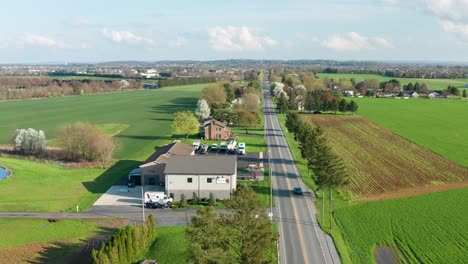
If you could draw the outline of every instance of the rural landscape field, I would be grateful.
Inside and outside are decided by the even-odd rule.
[[[360,106],[358,113],[408,139],[468,168],[468,155],[465,154],[468,147],[468,123],[463,116],[468,110],[468,100],[426,100],[422,99],[402,100],[367,98],[355,98]]]
[[[33,161],[0,157],[1,164],[14,170],[15,176],[0,182],[0,211],[75,211],[78,204],[82,211],[90,206],[113,184],[120,178],[137,166],[151,154],[157,146],[171,142],[171,131],[170,126],[173,112],[193,108],[201,91],[206,85],[194,85],[192,86],[179,86],[157,90],[114,93],[84,96],[8,102],[0,102],[0,112],[7,113],[0,116],[1,143],[6,144],[12,131],[17,128],[32,128],[44,130],[48,139],[54,139],[61,126],[77,121],[104,124],[114,123],[123,124],[129,127],[114,136],[117,147],[115,156],[116,162],[112,167],[104,169],[94,168],[70,169],[58,164],[50,164]]]
[[[468,204],[468,188],[460,189],[434,193],[408,198],[368,203],[340,209],[335,212],[335,216],[348,248],[352,263],[372,263],[374,259],[374,254],[381,246],[390,246],[401,263],[467,263],[468,249],[466,245],[468,241],[468,230],[466,226],[468,219],[467,202]]]
[[[394,191],[416,187],[454,183],[468,180],[468,169],[461,166],[419,145],[414,143],[363,117],[347,115],[309,115],[305,116],[313,125],[323,127],[328,135],[332,146],[336,153],[343,159],[349,174],[350,184],[344,188],[351,191],[353,195],[362,196]]]

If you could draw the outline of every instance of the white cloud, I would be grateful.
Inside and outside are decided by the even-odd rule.
[[[129,31],[123,30],[112,30],[105,28],[101,30],[102,35],[107,38],[110,39],[115,42],[120,43],[137,44],[141,43],[152,44],[153,42],[151,39],[145,38],[137,35]]]
[[[437,16],[440,17],[452,20],[463,20],[468,19],[468,0],[424,0],[427,8],[429,10]]]
[[[372,40],[373,42],[382,47],[387,48],[394,48],[394,45],[391,43],[386,39],[379,37],[374,37]]]
[[[325,40],[321,42],[321,46],[338,51],[353,51],[368,50],[375,49],[376,46],[384,48],[392,48],[393,46],[389,41],[383,38],[379,37],[369,38],[361,35],[355,32],[348,32],[345,36],[337,35],[332,36]]]
[[[20,47],[21,46],[29,45],[32,46],[36,46],[66,48],[71,47],[63,42],[48,36],[35,34],[27,33],[20,37],[18,42]]]
[[[179,48],[187,44],[187,40],[183,37],[177,37],[177,38],[168,42],[168,45],[173,48]]]
[[[468,24],[457,23],[447,20],[443,20],[439,22],[440,25],[444,31],[452,33],[455,33],[463,37],[468,39]]]
[[[241,27],[236,27],[232,26],[224,27],[216,26],[218,27],[209,28],[208,33],[210,37],[210,45],[214,50],[221,51],[234,51],[257,50],[262,50],[266,47],[271,47],[275,46],[279,43],[272,38],[268,36],[263,36],[259,34],[256,30],[245,26]]]

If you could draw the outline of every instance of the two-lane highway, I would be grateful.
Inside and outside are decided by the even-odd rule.
[[[280,239],[280,262],[293,264],[300,263],[340,263],[339,257],[332,241],[330,237],[323,233],[316,221],[316,210],[314,205],[315,197],[313,192],[309,192],[299,176],[298,171],[278,120],[275,111],[270,93],[270,89],[268,81],[263,82],[264,94],[264,111],[266,136],[269,152],[270,165],[272,169],[273,197],[274,195],[275,206],[273,211],[274,219],[278,224]],[[305,191],[303,195],[293,195],[293,187],[301,187]]]

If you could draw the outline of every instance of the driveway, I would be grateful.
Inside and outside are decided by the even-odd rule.
[[[127,206],[142,205],[142,186],[137,186],[134,188],[129,188],[125,185],[114,185],[109,188],[109,190],[100,197],[93,205],[94,206]],[[144,186],[143,193],[147,191],[164,191],[164,187],[160,186]]]

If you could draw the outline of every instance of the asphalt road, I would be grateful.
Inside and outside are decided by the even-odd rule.
[[[270,93],[270,85],[266,80],[263,84],[264,92],[264,109],[266,138],[269,150],[270,164],[272,171],[273,193],[275,204],[273,211],[273,218],[277,222],[279,230],[280,240],[279,246],[280,250],[280,263],[340,263],[339,256],[331,238],[322,231],[319,226],[316,219],[316,209],[314,205],[315,199],[314,193],[308,189],[301,179],[276,115],[272,100]],[[301,187],[304,191],[304,195],[295,195],[292,191],[294,187]]]

